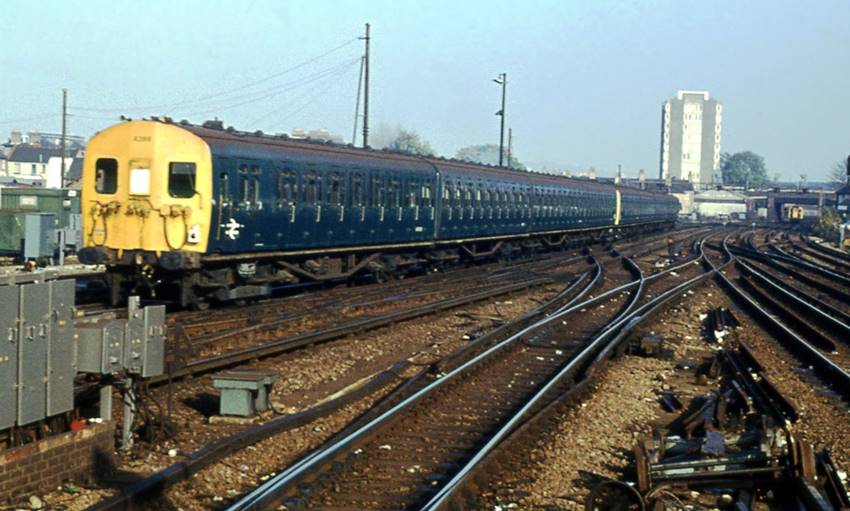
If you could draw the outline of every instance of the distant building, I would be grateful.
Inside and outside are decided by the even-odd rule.
[[[665,180],[670,177],[691,182],[697,189],[709,187],[715,183],[720,167],[722,104],[709,97],[708,91],[678,91],[676,96],[665,101],[662,108],[661,148],[659,178]]]
[[[6,158],[0,158],[0,177],[7,178],[3,181],[31,184],[57,188],[61,186],[61,150],[53,147],[40,147],[27,144],[12,146]],[[65,160],[66,180],[71,179],[78,173],[82,160],[82,150],[76,150],[67,152]]]
[[[693,199],[693,211],[698,219],[703,220],[737,220],[742,221],[746,219],[747,215],[747,197],[745,193],[737,191],[720,189],[722,190],[705,190],[694,194]]]

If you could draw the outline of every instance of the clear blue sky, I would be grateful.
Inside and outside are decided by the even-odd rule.
[[[516,156],[536,167],[595,166],[609,176],[620,162],[629,176],[644,167],[652,177],[657,175],[661,102],[678,89],[706,89],[724,104],[723,151],[751,150],[764,156],[770,172],[795,181],[803,171],[813,180],[824,177],[829,167],[850,152],[850,1],[632,1],[271,1],[130,1],[34,2],[27,0],[0,3],[3,22],[0,68],[0,139],[11,129],[59,131],[61,87],[69,88],[72,133],[88,136],[125,114],[135,117],[165,113],[198,122],[216,115],[239,129],[277,132],[325,127],[350,139],[361,43],[355,40],[368,20],[373,26],[371,125],[403,126],[421,133],[441,154],[452,155],[460,146],[498,141],[499,86],[489,81],[503,71],[509,74],[507,122],[514,129]],[[349,41],[345,46],[316,61],[257,84],[250,84],[295,66]]]

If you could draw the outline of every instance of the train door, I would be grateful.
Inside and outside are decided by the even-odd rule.
[[[442,175],[440,193],[441,195],[439,215],[440,215],[438,237],[442,239],[454,238],[456,228],[455,223],[455,188],[453,180]]]
[[[461,202],[459,224],[459,234],[464,237],[467,237],[471,231],[470,226],[475,223],[472,219],[474,214],[473,199],[473,188],[471,182],[460,182],[461,194]]]
[[[368,231],[366,228],[366,187],[368,183],[366,179],[366,173],[361,169],[357,169],[349,175],[349,183],[344,220],[344,227],[348,234],[348,239],[351,244],[359,244],[368,239]]]
[[[382,172],[377,170],[372,170],[368,177],[368,197],[364,223],[364,239],[371,243],[378,243],[384,241],[383,228],[384,230],[384,220],[386,215],[385,206],[385,180]]]
[[[417,234],[416,238],[421,240],[430,239],[434,231],[434,224],[436,220],[435,207],[434,202],[435,198],[434,193],[434,180],[429,176],[424,176],[420,182],[419,197],[420,204],[419,219],[416,225]]]
[[[346,174],[338,167],[331,167],[330,171],[325,173],[325,208],[321,213],[318,228],[317,239],[322,246],[346,245],[349,237],[348,230],[345,225],[346,210],[344,201],[346,196]]]
[[[393,242],[402,240],[404,235],[402,227],[404,210],[402,202],[402,180],[400,175],[396,173],[390,173],[387,180],[386,209],[384,217],[384,223],[387,240]]]
[[[240,159],[237,172],[238,190],[236,209],[239,217],[235,219],[240,225],[236,226],[239,250],[251,251],[256,247],[262,247],[264,243],[262,239],[264,233],[260,225],[260,214],[263,208],[260,186],[260,168],[256,160]]]
[[[298,246],[300,242],[296,237],[297,232],[296,225],[298,189],[297,184],[297,174],[289,163],[276,168],[275,176],[276,182],[275,211],[273,224],[276,230],[275,243],[278,248],[290,248]]]
[[[323,182],[322,177],[314,166],[306,166],[300,173],[300,198],[297,217],[297,227],[303,247],[313,247],[318,245],[317,235],[322,213],[322,194]]]
[[[421,200],[422,202],[422,182],[420,176],[415,174],[405,176],[403,200],[403,209],[402,226],[405,240],[420,240],[425,229],[422,224],[427,221],[423,216]]]
[[[229,158],[221,157],[214,160],[214,187],[215,209],[213,213],[213,239],[216,249],[220,248],[226,251],[236,248],[239,231],[238,227],[239,223],[235,217],[236,198],[234,181],[238,183],[235,172],[236,163]]]

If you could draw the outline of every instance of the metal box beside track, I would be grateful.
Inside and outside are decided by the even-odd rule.
[[[82,372],[105,374],[117,374],[123,369],[123,357],[125,321],[116,319],[104,318],[86,324],[77,328],[77,369]]]
[[[164,370],[165,330],[165,306],[151,306],[140,308],[138,297],[130,297],[128,304],[128,315],[124,346],[124,365],[129,373],[139,375],[145,378],[160,375]]]
[[[77,369],[81,372],[104,374],[117,374],[125,370],[129,374],[146,378],[162,374],[164,369],[165,335],[165,305],[140,307],[138,297],[130,297],[128,304],[128,319],[118,319],[113,315],[105,315],[99,318],[78,323],[76,332],[77,340]]]
[[[24,246],[23,255],[24,259],[37,259],[45,257],[53,257],[56,246],[56,233],[55,229],[56,219],[55,215],[50,213],[27,213],[25,219],[25,234],[23,242]]]
[[[0,283],[0,368],[0,430],[16,425],[26,425],[71,410],[73,406],[74,351],[73,326],[74,280],[55,280],[55,274],[45,273],[13,275]]]

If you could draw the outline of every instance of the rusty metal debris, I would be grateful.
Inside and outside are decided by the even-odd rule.
[[[790,426],[797,417],[796,408],[775,390],[746,346],[742,344],[738,349],[722,349],[716,356],[718,387],[704,395],[696,397],[671,425],[671,430],[640,438],[634,449],[637,479],[636,488],[645,500],[640,504],[657,510],[679,508],[689,499],[701,504],[732,506],[736,509],[751,509],[755,498],[791,499],[784,501],[796,509],[834,510],[850,507],[850,497],[827,452],[815,453],[810,443],[793,434]],[[714,317],[721,317],[727,326],[728,316],[715,312]],[[662,406],[669,397],[670,393],[662,395]]]

